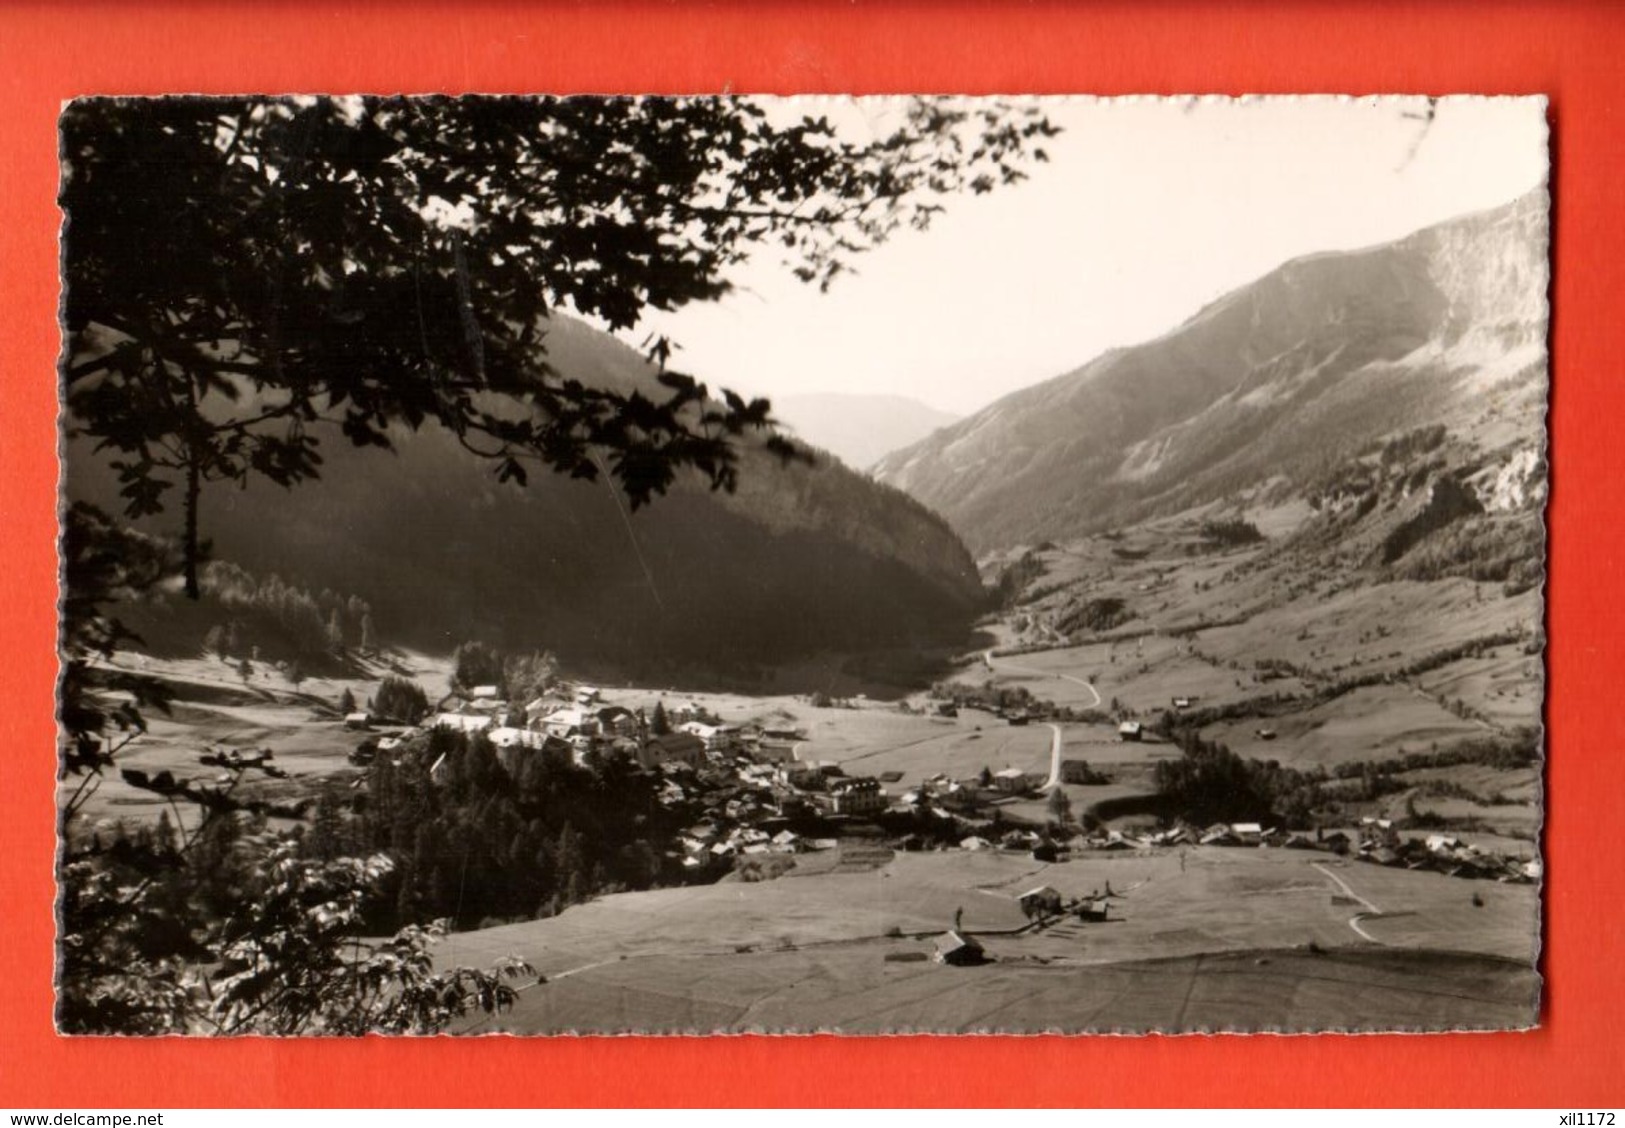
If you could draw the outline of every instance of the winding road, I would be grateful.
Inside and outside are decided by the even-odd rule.
[[[991,648],[984,653],[984,663],[988,669],[996,671],[1001,668],[1009,672],[1037,677],[1052,677],[1081,686],[1089,691],[1093,699],[1092,704],[1088,707],[1097,709],[1101,706],[1102,700],[1092,684],[1086,680],[1069,674],[1035,669],[1015,665],[1002,658],[996,659]]]
[[[1001,658],[996,667],[994,651],[990,648],[983,655],[984,663],[989,670],[996,671],[1001,668],[1008,672],[1039,677],[1052,677],[1078,685],[1088,690],[1094,700],[1090,708],[1098,709],[1102,702],[1097,690],[1087,680],[1068,674],[1041,670],[1015,665]],[[1049,727],[1052,733],[1051,763],[1049,776],[1039,790],[1048,791],[1060,784],[1060,764],[1064,741],[1062,731],[1059,725],[1050,722]]]
[[[1364,906],[1366,910],[1355,914],[1349,918],[1348,922],[1352,930],[1365,939],[1373,943],[1380,944],[1386,943],[1362,929],[1360,922],[1367,916],[1382,916],[1382,911],[1376,905],[1353,890],[1339,875],[1320,863],[1312,863],[1313,867],[1321,872],[1339,886],[1343,894]]]

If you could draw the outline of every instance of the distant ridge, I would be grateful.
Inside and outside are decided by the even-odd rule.
[[[1069,373],[1019,391],[879,462],[873,473],[943,513],[976,552],[1092,532],[1224,498],[1270,483],[1291,488],[1384,434],[1431,423],[1486,428],[1487,442],[1522,438],[1544,451],[1548,253],[1548,196],[1544,187],[1504,206],[1445,222],[1376,248],[1302,256],[1214,301],[1169,333],[1138,346],[1114,349]]]
[[[774,398],[775,415],[805,442],[831,452],[854,469],[868,469],[888,453],[912,444],[960,418],[913,399],[895,395],[836,393],[822,393]]]

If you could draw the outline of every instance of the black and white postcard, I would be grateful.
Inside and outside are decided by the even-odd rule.
[[[1529,1028],[1540,1014],[1549,279],[1546,104],[1543,98],[245,97],[80,98],[62,108],[62,549],[57,1028],[68,1035],[1426,1031]]]

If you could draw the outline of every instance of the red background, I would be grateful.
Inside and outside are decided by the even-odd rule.
[[[1625,267],[1620,228],[1625,9],[1584,3],[970,3],[586,4],[262,3],[0,5],[0,569],[5,581],[0,790],[0,1106],[465,1105],[600,1104],[1607,1105],[1624,1092],[1621,1017],[1621,708],[1615,581],[1625,540],[1615,520],[1625,443],[1615,439]],[[722,91],[750,92],[1545,93],[1552,97],[1555,210],[1550,637],[1547,998],[1540,1031],[1498,1035],[1341,1037],[540,1039],[329,1042],[60,1040],[51,1031],[52,858],[56,280],[55,121],[61,101],[80,94],[263,91]]]

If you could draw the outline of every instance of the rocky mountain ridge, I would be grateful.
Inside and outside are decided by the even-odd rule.
[[[1487,451],[1511,445],[1543,454],[1546,383],[1547,196],[1541,189],[1500,208],[1455,219],[1378,247],[1300,257],[1211,303],[1164,336],[1134,347],[1114,349],[1071,372],[1003,398],[988,408],[882,460],[874,474],[942,512],[976,552],[1094,532],[1266,488],[1302,491],[1376,439],[1435,421]]]

